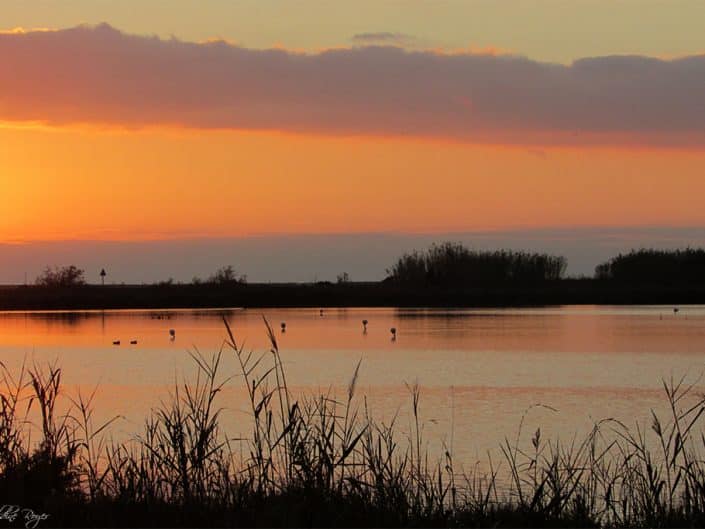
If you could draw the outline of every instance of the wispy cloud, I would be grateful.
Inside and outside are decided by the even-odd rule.
[[[363,45],[390,45],[402,47],[412,47],[420,45],[420,40],[415,36],[402,33],[390,32],[367,32],[355,34],[351,39],[354,44]]]
[[[406,50],[395,46],[364,46],[305,54],[282,50],[247,49],[222,42],[193,43],[125,34],[107,25],[52,31],[0,34],[0,121],[38,121],[57,125],[83,123],[135,127],[159,125],[205,128],[258,129],[331,134],[365,134],[429,136],[468,141],[498,141],[514,143],[571,143],[610,142],[705,145],[705,54],[669,60],[639,56],[610,56],[581,59],[569,65],[540,62],[517,56]],[[377,37],[391,41],[399,35],[379,33]]]
[[[9,29],[0,29],[0,35],[19,35],[28,33],[39,32],[44,32],[55,31],[51,28],[35,27],[32,28],[16,27]]]

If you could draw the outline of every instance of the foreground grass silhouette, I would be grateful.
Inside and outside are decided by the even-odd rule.
[[[70,414],[58,414],[57,403],[61,397],[61,370],[55,366],[43,370],[35,367],[14,375],[5,368],[0,401],[0,503],[50,515],[46,520],[36,520],[36,526],[158,527],[230,526],[289,527],[334,526],[582,527],[701,526],[705,523],[705,440],[701,424],[705,399],[682,380],[663,383],[671,415],[665,420],[652,413],[651,428],[631,430],[613,419],[597,423],[586,438],[566,444],[544,440],[537,429],[528,448],[520,446],[521,433],[501,446],[503,462],[488,461],[488,472],[476,469],[467,475],[456,471],[449,451],[434,460],[424,449],[419,414],[420,389],[411,386],[412,431],[401,435],[394,424],[378,423],[355,395],[359,364],[341,402],[328,393],[295,399],[289,390],[274,332],[265,321],[272,350],[258,356],[239,347],[226,320],[227,340],[223,349],[209,358],[192,352],[197,368],[196,379],[176,385],[171,400],[153,412],[140,435],[126,443],[107,442],[105,435],[111,423],[93,425],[91,397],[73,399]],[[218,398],[224,385],[234,378],[221,376],[220,364],[224,354],[235,354],[248,395],[252,425],[244,454],[232,447],[233,440],[220,431]],[[41,417],[41,437],[32,443],[27,432],[29,409]],[[24,528],[26,519],[3,520]]]

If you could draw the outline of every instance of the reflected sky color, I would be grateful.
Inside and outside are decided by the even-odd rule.
[[[409,395],[406,385],[418,381],[422,389],[422,409],[430,443],[448,439],[452,422],[459,454],[465,463],[500,442],[504,435],[514,434],[522,414],[530,404],[541,403],[556,408],[558,412],[533,410],[530,425],[539,421],[543,431],[565,437],[590,427],[593,420],[612,416],[632,424],[635,419],[648,419],[649,407],[662,407],[661,379],[686,374],[693,380],[702,372],[705,349],[705,306],[682,307],[677,316],[670,307],[568,307],[548,309],[466,310],[325,309],[322,317],[318,310],[214,311],[123,311],[100,313],[0,313],[0,350],[7,365],[16,370],[22,362],[58,360],[68,392],[92,390],[99,383],[98,416],[126,415],[116,431],[126,435],[139,429],[144,416],[166,396],[177,377],[195,372],[187,351],[196,347],[207,355],[221,347],[225,334],[220,317],[227,316],[240,343],[269,357],[263,314],[272,324],[281,350],[288,380],[297,395],[329,391],[342,396],[358,361],[362,361],[358,385],[360,396],[367,395],[374,415],[388,420],[399,411],[402,427],[408,419]],[[244,431],[244,391],[236,377],[223,395],[228,427]],[[228,351],[223,360],[224,375],[236,373],[236,360]],[[389,328],[397,327],[398,340],[391,342]],[[363,334],[361,319],[369,319],[367,334]],[[169,340],[169,328],[176,330],[176,340]],[[286,334],[279,331],[280,322],[286,322]]]

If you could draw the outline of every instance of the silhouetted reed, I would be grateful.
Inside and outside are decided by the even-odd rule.
[[[451,286],[456,285],[474,285],[510,283],[531,283],[561,279],[568,263],[564,257],[535,253],[528,253],[505,250],[491,251],[478,251],[470,250],[458,243],[445,242],[441,244],[434,244],[424,252],[415,251],[404,255],[387,272],[388,280],[403,284]]]
[[[445,448],[435,457],[424,447],[421,390],[417,384],[409,385],[411,404],[411,431],[400,433],[395,416],[388,424],[374,420],[365,399],[356,396],[359,362],[341,399],[331,391],[318,395],[294,396],[289,388],[275,334],[265,320],[271,346],[264,355],[245,351],[224,319],[227,336],[223,348],[209,358],[196,351],[191,354],[197,372],[192,379],[177,381],[169,399],[161,403],[146,420],[141,433],[130,441],[119,443],[107,439],[108,428],[118,417],[94,426],[92,407],[94,393],[61,402],[61,371],[57,367],[22,369],[16,377],[3,366],[0,417],[0,493],[6,503],[14,503],[51,514],[49,526],[540,526],[610,527],[702,525],[705,521],[705,437],[702,427],[705,399],[684,379],[664,381],[669,416],[652,415],[651,425],[632,429],[612,418],[598,422],[584,438],[563,443],[543,437],[540,427],[526,440],[523,417],[516,436],[501,445],[501,460],[475,466],[464,473],[455,468],[451,450]],[[250,435],[241,439],[230,438],[220,428],[222,390],[236,377],[247,391]],[[225,354],[234,354],[240,371],[231,377],[221,374]]]
[[[697,283],[701,284],[705,282],[705,249],[698,249],[687,248],[678,250],[665,250],[647,249],[633,250],[626,254],[621,254],[597,266],[595,270],[595,278],[600,279],[607,279],[621,282],[645,284],[684,283],[690,284]]]

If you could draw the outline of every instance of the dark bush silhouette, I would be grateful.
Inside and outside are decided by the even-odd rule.
[[[83,285],[86,283],[84,276],[84,270],[80,269],[73,265],[61,267],[46,267],[42,274],[37,277],[35,282],[37,285],[49,287],[69,287]]]
[[[632,283],[660,283],[705,283],[705,250],[687,248],[675,250],[665,250],[647,249],[633,250],[626,254],[620,254],[597,266],[595,270],[595,277],[598,279]]]
[[[207,279],[207,283],[224,285],[227,284],[244,284],[248,281],[246,275],[239,275],[230,264],[219,269]]]
[[[527,283],[557,280],[563,276],[566,266],[566,258],[559,256],[503,250],[485,252],[470,250],[459,243],[446,242],[441,244],[434,244],[424,252],[415,251],[409,254],[404,254],[391,269],[387,270],[388,280],[405,284],[452,285],[469,285],[495,284],[507,282]]]

